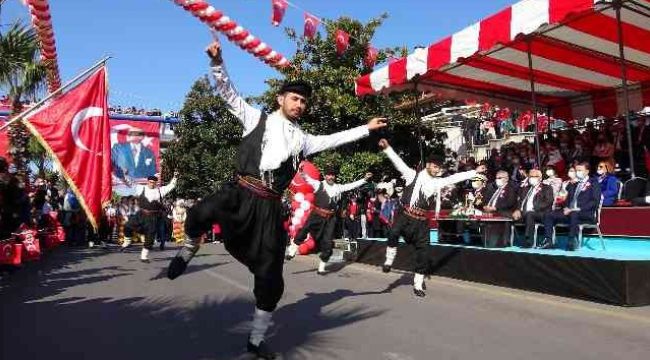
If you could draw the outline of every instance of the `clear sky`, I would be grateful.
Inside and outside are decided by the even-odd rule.
[[[207,72],[207,59],[202,50],[212,38],[206,26],[169,0],[50,0],[61,75],[64,82],[109,53],[115,58],[109,61],[110,103],[171,110],[179,109],[193,81]],[[341,16],[348,16],[364,21],[386,12],[390,16],[376,34],[372,44],[376,47],[406,46],[410,49],[418,45],[428,45],[469,25],[517,1],[515,0],[291,0],[291,2],[317,16],[332,19]],[[289,57],[296,50],[284,34],[283,26],[295,27],[302,34],[303,11],[289,7],[283,22],[277,29],[270,24],[271,0],[213,0],[209,2],[277,50]],[[232,45],[225,45],[224,56],[231,75],[242,95],[257,95],[266,89],[264,80],[278,75],[276,71],[247,53]],[[4,26],[20,18],[27,19],[28,12],[20,0],[5,0],[0,17],[0,23]]]

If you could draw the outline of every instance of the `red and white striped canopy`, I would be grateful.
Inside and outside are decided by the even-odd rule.
[[[531,88],[528,52],[530,51],[538,106],[551,108],[557,118],[584,118],[598,115],[613,116],[623,113],[622,79],[616,9],[614,0],[523,0],[426,48],[417,49],[409,55],[356,80],[356,93],[360,96],[369,94],[386,93],[416,87],[420,90],[430,90],[450,98],[486,101],[513,107],[529,107],[531,103]],[[629,99],[631,111],[650,106],[650,0],[622,0],[621,17],[624,50],[630,94]]]

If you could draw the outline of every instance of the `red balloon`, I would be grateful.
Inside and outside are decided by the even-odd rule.
[[[295,193],[299,192],[308,193],[313,193],[314,189],[308,184],[307,184],[299,173],[296,173],[290,184],[290,190]],[[320,179],[320,172],[312,163],[304,160],[301,164],[303,168],[303,172],[309,176],[314,179]]]
[[[316,246],[315,242],[311,236],[312,235],[308,235],[308,238],[300,245],[298,250],[300,255],[306,255],[310,253]]]

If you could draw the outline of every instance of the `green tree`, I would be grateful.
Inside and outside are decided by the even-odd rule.
[[[313,160],[319,167],[326,165],[340,167],[340,181],[348,181],[359,178],[367,169],[379,173],[394,173],[394,169],[383,155],[377,155],[377,142],[380,137],[387,137],[409,164],[416,165],[420,158],[420,149],[417,139],[420,134],[425,145],[424,152],[440,151],[441,135],[432,130],[418,127],[418,121],[412,112],[396,111],[394,105],[413,95],[408,93],[388,96],[368,96],[360,98],[355,95],[354,82],[357,77],[372,70],[364,65],[364,56],[374,34],[386,18],[385,14],[364,24],[359,21],[346,17],[324,21],[325,34],[318,33],[312,40],[297,35],[296,30],[287,27],[286,32],[289,39],[295,43],[297,50],[291,61],[293,66],[284,70],[285,77],[290,80],[301,79],[310,82],[314,89],[307,113],[300,120],[301,127],[308,132],[316,134],[326,134],[347,129],[364,124],[372,117],[383,116],[390,118],[391,123],[387,130],[372,135],[368,139],[317,155]],[[284,79],[268,79],[269,90],[255,99],[267,112],[277,108],[276,94]],[[336,29],[343,29],[351,35],[349,47],[342,56],[337,54],[335,42]],[[405,55],[407,49],[399,48],[379,49],[378,62],[382,62],[394,54]]]
[[[176,190],[177,194],[182,197],[193,198],[203,197],[214,191],[219,184],[231,178],[234,172],[234,160],[237,147],[241,140],[241,126],[235,117],[228,112],[225,103],[216,93],[206,76],[195,82],[186,97],[183,108],[180,112],[181,123],[174,127],[174,131],[177,138],[162,155],[163,162],[165,166],[165,177],[169,178],[174,171],[178,171],[180,175]]]
[[[27,98],[34,98],[44,88],[46,73],[46,67],[39,57],[39,42],[34,29],[17,22],[11,26],[7,32],[0,34],[0,88],[6,90],[12,104],[12,116],[19,114],[23,109],[23,101]],[[8,133],[11,145],[10,152],[19,175],[26,176],[26,167],[29,155],[29,133],[23,125],[17,122],[10,126]]]

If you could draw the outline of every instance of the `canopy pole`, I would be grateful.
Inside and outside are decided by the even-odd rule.
[[[631,178],[636,178],[631,130],[630,117],[630,110],[629,95],[627,77],[627,67],[624,53],[623,38],[621,15],[621,8],[622,4],[620,1],[616,1],[614,5],[616,12],[617,30],[617,34],[619,50],[619,58],[621,66],[621,73],[623,94],[624,98],[623,105],[623,109],[625,116],[627,138]]]
[[[527,50],[529,73],[531,93],[531,98],[533,115],[534,129],[535,145],[536,155],[536,159],[538,167],[541,168],[541,160],[539,135],[537,109],[536,95],[535,82],[533,68],[533,64],[531,50],[531,42],[529,37],[526,42],[527,44]]]

